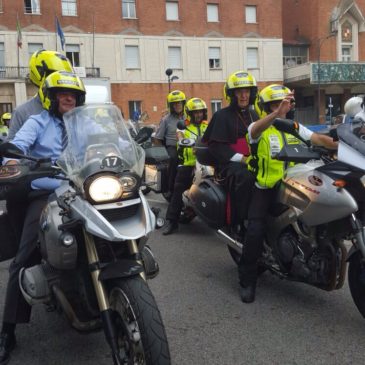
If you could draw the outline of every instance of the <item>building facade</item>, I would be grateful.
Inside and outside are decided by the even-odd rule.
[[[26,79],[29,56],[38,48],[56,49],[66,54],[83,77],[98,77],[110,80],[112,99],[123,111],[126,117],[132,117],[134,111],[146,112],[152,122],[158,122],[166,106],[166,96],[169,90],[180,89],[189,97],[201,97],[207,102],[210,114],[225,104],[222,91],[225,79],[230,73],[241,69],[248,70],[254,74],[260,86],[283,81],[282,14],[281,0],[230,0],[108,0],[102,3],[95,0],[0,0],[0,111],[14,108],[36,92]],[[57,16],[65,38],[64,50],[61,49],[60,37],[56,33],[55,20]],[[18,47],[17,20],[21,30],[22,48]],[[172,75],[166,76],[166,69],[171,69]]]
[[[333,122],[335,116],[343,112],[343,105],[349,97],[365,93],[365,0],[283,0],[283,53],[284,83],[289,87],[295,90],[298,118],[302,121],[309,123],[326,122]]]

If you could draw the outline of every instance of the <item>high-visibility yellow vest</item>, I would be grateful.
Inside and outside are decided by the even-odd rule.
[[[274,187],[276,183],[282,179],[288,164],[282,161],[277,160],[274,158],[284,146],[284,140],[288,144],[299,144],[300,142],[297,138],[289,134],[278,131],[274,126],[271,126],[262,133],[260,139],[256,144],[251,144],[251,156],[248,162],[249,169],[255,173],[257,183],[264,188],[270,188]],[[290,163],[291,166],[294,163]]]
[[[196,160],[195,152],[193,147],[178,147],[178,152],[179,164],[186,166],[195,166]],[[195,140],[203,136],[204,133],[208,126],[208,124],[205,120],[198,125],[191,123],[187,126],[183,133],[184,133],[184,138],[190,138]]]

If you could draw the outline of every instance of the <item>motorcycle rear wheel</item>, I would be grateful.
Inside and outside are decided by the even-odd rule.
[[[354,302],[362,316],[365,318],[365,263],[362,259],[362,256],[360,252],[357,252],[351,257],[349,261],[348,278],[348,282],[351,294]]]
[[[136,276],[130,278],[117,280],[113,282],[112,288],[110,292],[110,306],[113,311],[115,327],[120,357],[127,363],[135,364],[158,365],[171,365],[170,353],[165,330],[159,310],[154,297],[147,284],[141,277]]]

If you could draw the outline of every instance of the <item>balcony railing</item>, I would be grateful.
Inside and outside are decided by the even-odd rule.
[[[27,67],[10,67],[0,66],[0,80],[3,79],[26,79],[28,76],[29,72],[29,68]],[[100,68],[96,67],[87,67],[85,68],[86,72],[86,78],[91,77],[100,78]]]
[[[344,62],[324,62],[318,63],[311,63],[311,84],[317,84],[319,78],[321,84],[340,83],[365,83],[365,62],[354,62],[350,63]]]
[[[24,79],[28,76],[29,72],[29,68],[27,67],[6,67],[0,66],[0,79]]]

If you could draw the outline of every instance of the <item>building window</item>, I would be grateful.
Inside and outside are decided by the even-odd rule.
[[[12,103],[0,103],[0,114],[2,115],[4,113],[11,113],[12,111]]]
[[[246,6],[245,9],[245,15],[246,23],[257,23],[257,10],[256,6]]]
[[[41,43],[28,43],[28,53],[29,57],[33,55],[33,53],[34,53],[39,50],[43,49],[43,44]]]
[[[168,47],[168,68],[175,69],[180,69],[182,68],[181,55],[181,47]]]
[[[352,60],[352,47],[350,46],[342,46],[342,57],[341,57],[343,62],[351,62]]]
[[[222,100],[211,100],[211,106],[212,114],[213,114],[222,108]]]
[[[308,51],[308,47],[300,47],[288,46],[284,46],[283,49],[283,66],[291,67],[302,64],[307,62],[308,57],[307,56]]]
[[[66,44],[66,56],[71,62],[73,66],[78,67],[80,66],[80,49],[79,45]]]
[[[25,13],[34,14],[40,14],[40,0],[24,0],[24,11]]]
[[[166,20],[175,21],[179,20],[178,15],[178,3],[176,2],[166,1]]]
[[[126,68],[129,69],[139,69],[140,67],[139,51],[139,47],[137,46],[131,46],[127,45],[129,46],[125,46],[125,60]]]
[[[3,10],[3,2],[4,1],[0,0],[0,11],[2,14]]]
[[[141,113],[141,106],[142,102],[140,101],[129,101],[128,103],[129,115],[129,119],[134,120],[136,120],[138,114],[140,117]]]
[[[62,0],[62,15],[65,16],[77,16],[77,5],[76,0]]]
[[[347,20],[341,25],[341,60],[344,62],[350,62],[354,60],[353,51],[353,27],[351,23]]]
[[[218,47],[209,47],[208,51],[209,61],[209,68],[212,69],[221,68],[220,55],[220,48]]]
[[[218,10],[218,5],[216,4],[207,4],[207,21],[210,22],[217,22],[219,21]]]
[[[4,67],[5,65],[5,56],[4,58],[5,50],[4,43],[2,42],[0,42],[0,67]]]
[[[250,69],[258,68],[258,48],[247,48],[247,68]]]
[[[122,0],[122,14],[123,18],[136,18],[136,11],[135,0]]]

